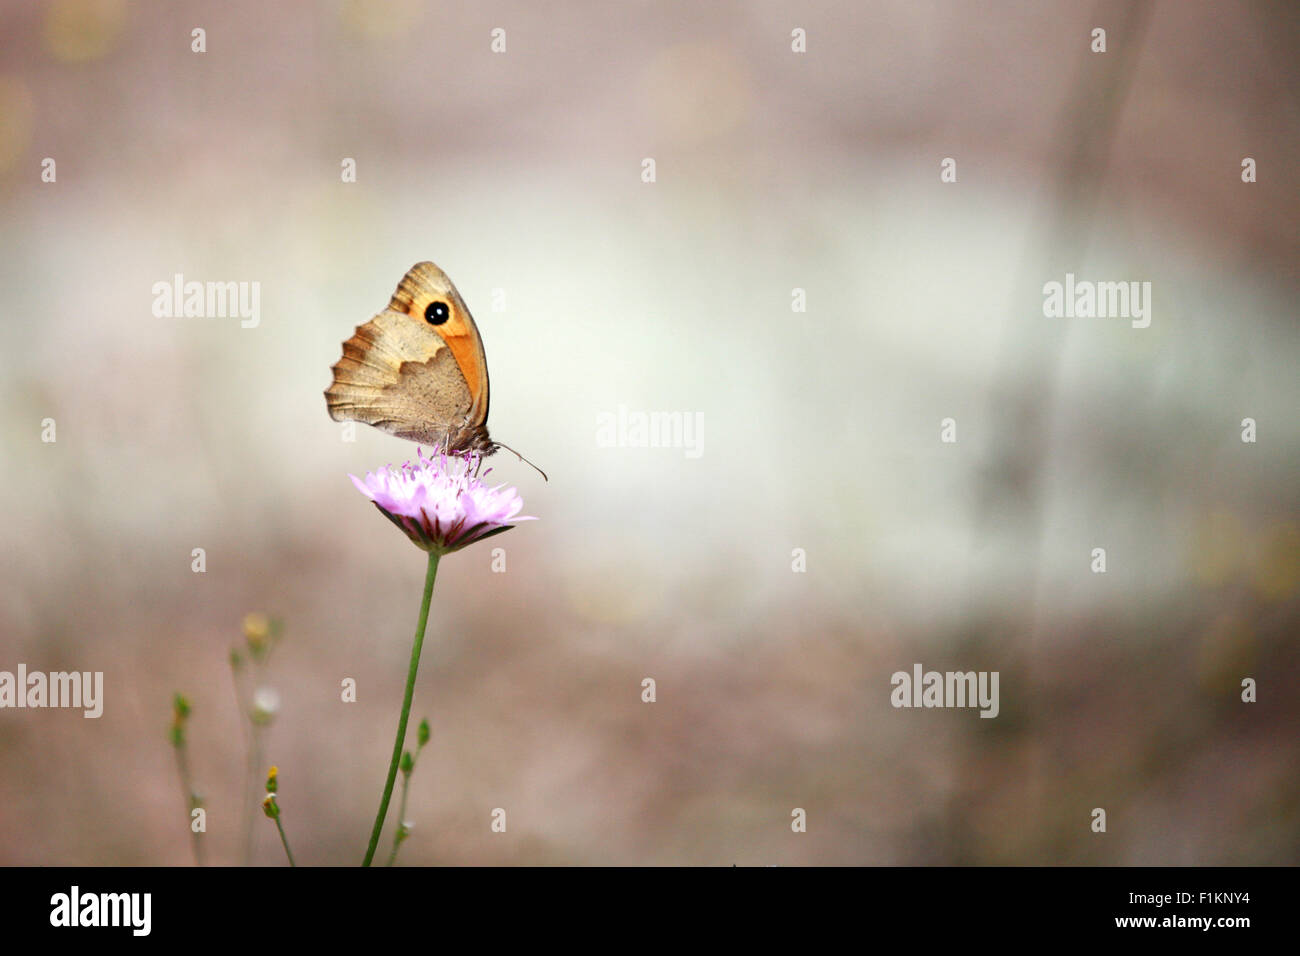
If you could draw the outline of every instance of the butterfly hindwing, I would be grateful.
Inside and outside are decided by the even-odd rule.
[[[488,386],[485,353],[475,324],[454,286],[436,266],[428,262],[415,265],[403,279],[386,309],[356,329],[355,335],[343,344],[343,356],[333,368],[334,380],[325,394],[330,415],[337,421],[356,420],[409,440],[488,454],[495,448],[487,433]]]
[[[414,265],[401,280],[390,301],[387,309],[409,315],[418,321],[427,322],[427,312],[431,305],[444,304],[448,310],[447,321],[431,327],[450,347],[463,376],[470,388],[474,404],[471,417],[477,422],[486,423],[490,393],[485,353],[479,333],[469,310],[459,293],[444,272],[430,261]]]

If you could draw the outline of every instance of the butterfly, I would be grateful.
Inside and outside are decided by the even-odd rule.
[[[468,307],[446,274],[430,261],[415,264],[402,279],[384,311],[356,328],[354,336],[343,343],[343,357],[332,367],[333,381],[325,393],[329,415],[336,421],[360,421],[398,437],[443,448],[448,452],[485,457],[506,446],[490,438],[487,427],[490,391],[484,346]]]

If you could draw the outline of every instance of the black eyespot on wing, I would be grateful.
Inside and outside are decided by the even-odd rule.
[[[450,317],[450,310],[446,302],[436,300],[429,303],[425,310],[424,315],[426,321],[435,326],[440,325],[448,321]]]

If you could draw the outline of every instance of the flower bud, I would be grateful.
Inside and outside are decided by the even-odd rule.
[[[254,692],[252,708],[250,716],[255,724],[264,725],[269,724],[278,712],[280,704],[279,694],[271,687],[263,687]]]

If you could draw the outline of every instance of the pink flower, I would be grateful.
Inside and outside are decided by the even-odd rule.
[[[367,473],[364,481],[350,474],[355,486],[367,497],[422,550],[446,554],[463,548],[474,542],[511,529],[513,522],[537,519],[518,515],[524,504],[513,487],[485,485],[477,473],[480,460],[477,455],[450,455],[440,450],[428,458],[417,447],[417,462]]]

